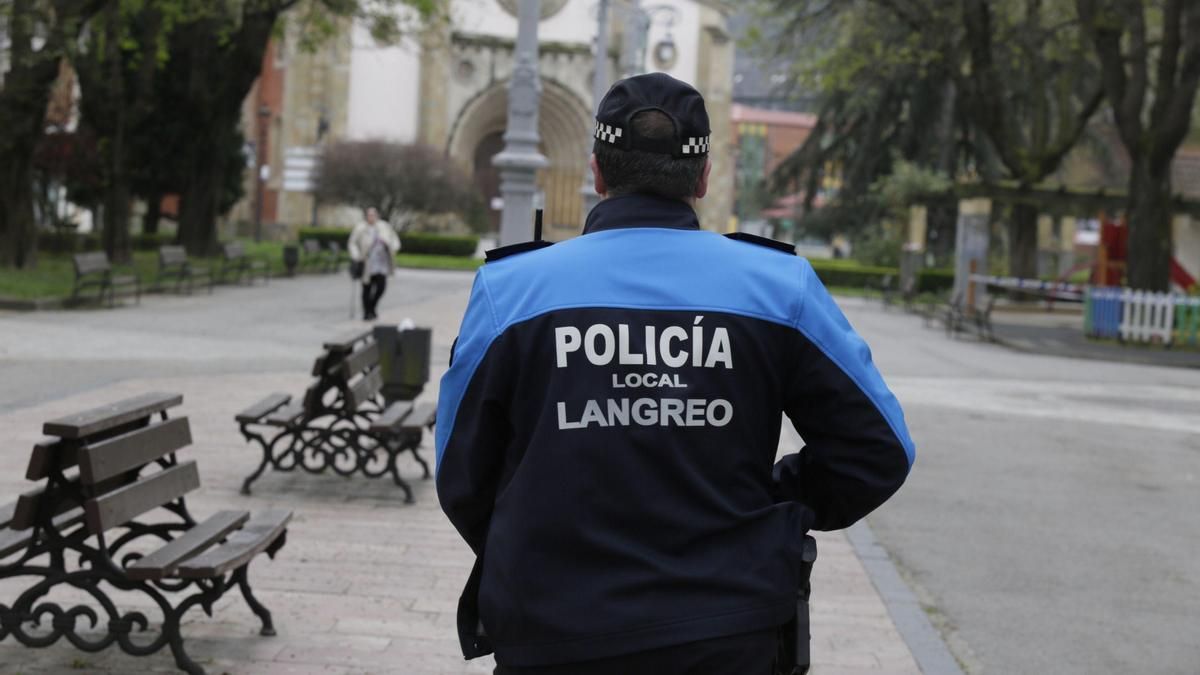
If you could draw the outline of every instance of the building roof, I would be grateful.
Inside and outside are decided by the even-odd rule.
[[[764,124],[774,126],[786,126],[807,128],[812,129],[816,124],[817,116],[809,113],[803,113],[757,108],[739,104],[733,104],[731,114],[733,123],[749,123]]]

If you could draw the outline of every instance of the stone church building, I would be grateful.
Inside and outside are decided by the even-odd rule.
[[[349,26],[315,52],[302,52],[285,36],[272,44],[264,60],[262,76],[244,104],[243,122],[248,144],[247,196],[231,215],[231,220],[253,221],[256,205],[257,175],[263,176],[262,222],[293,226],[318,223],[348,225],[355,216],[347,210],[323,206],[314,213],[311,195],[311,170],[322,145],[341,139],[383,139],[403,143],[420,142],[443,150],[466,170],[489,203],[499,194],[499,178],[491,159],[502,149],[507,109],[507,88],[517,27],[516,0],[453,0],[450,25],[428,30],[399,45],[376,45],[361,26]],[[733,213],[734,143],[731,118],[734,44],[727,26],[732,4],[724,0],[651,0],[640,3],[613,0],[610,15],[610,83],[624,68],[665,72],[696,85],[708,102],[714,138],[712,188],[699,207],[703,227],[725,231]],[[539,173],[538,184],[545,197],[546,238],[558,240],[578,234],[582,225],[584,176],[592,138],[594,42],[597,34],[597,0],[543,0],[539,31],[542,92],[540,115],[541,150],[550,164]]]

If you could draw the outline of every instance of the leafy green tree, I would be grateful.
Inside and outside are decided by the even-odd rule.
[[[884,215],[886,208],[872,192],[870,186],[891,173],[897,160],[947,174],[954,174],[974,157],[967,147],[970,139],[962,122],[949,61],[925,35],[864,1],[834,3],[811,1],[766,0],[759,9],[772,18],[776,30],[753,37],[776,58],[792,55],[795,88],[818,93],[817,123],[804,144],[777,167],[770,182],[775,193],[804,189],[806,215],[800,226],[809,234],[824,235],[840,232],[853,235]],[[825,208],[814,210],[815,199],[823,193],[827,198]]]
[[[376,40],[393,41],[416,28],[421,23],[439,18],[445,10],[446,0],[242,0],[217,3],[188,0],[206,8],[172,34],[170,44],[171,57],[165,75],[173,86],[176,113],[183,117],[190,132],[188,144],[180,148],[179,160],[186,181],[182,191],[178,239],[194,256],[212,253],[217,247],[216,223],[231,173],[240,174],[243,166],[227,153],[212,152],[212,148],[228,147],[232,138],[240,138],[240,107],[258,76],[268,41],[278,28],[285,12],[291,12],[301,48],[310,48],[331,37],[350,20],[365,21]]]
[[[1166,291],[1169,286],[1169,263],[1172,250],[1171,211],[1171,164],[1190,127],[1200,78],[1200,4],[1192,0],[1076,0],[1078,11],[1103,70],[1103,85],[1112,108],[1119,135],[1130,157],[1128,283],[1135,288]]]
[[[1058,170],[1069,151],[1076,147],[1103,99],[1099,70],[1084,42],[1081,27],[1068,2],[1045,0],[998,2],[991,0],[960,0],[966,65],[957,78],[967,116],[984,133],[1008,178],[1016,181],[1020,190],[1028,190]],[[1020,278],[1037,278],[1037,206],[1022,202],[1013,205],[1009,229],[1009,273]]]
[[[0,0],[0,32],[6,33],[7,41],[1,61],[7,63],[7,71],[1,73],[0,100],[0,180],[0,266],[26,267],[35,264],[37,226],[34,213],[34,189],[33,156],[44,133],[44,119],[52,87],[58,76],[63,59],[70,56],[85,25],[103,6],[103,0]]]
[[[1025,190],[1054,172],[1079,140],[1103,98],[1098,69],[1085,46],[1072,6],[1065,0],[857,0],[840,3],[768,0],[771,11],[791,17],[784,34],[821,35],[806,48],[784,40],[773,43],[800,55],[801,70],[822,93],[821,120],[806,145],[784,166],[783,179],[805,176],[812,196],[826,166],[840,167],[842,182],[834,208],[847,214],[837,221],[866,223],[879,216],[880,207],[868,189],[877,179],[893,171],[893,157],[951,176],[976,175],[986,179],[1009,178]],[[1032,207],[1015,207],[1010,232],[1010,272],[1021,277],[1036,275],[1037,212]]]

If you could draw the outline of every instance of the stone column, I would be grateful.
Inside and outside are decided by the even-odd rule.
[[[598,11],[598,29],[594,52],[593,91],[593,113],[597,112],[600,103],[608,89],[609,15],[609,0],[599,0]],[[581,224],[586,223],[587,216],[600,200],[600,195],[594,190],[594,176],[590,166],[584,169],[581,191],[583,204]],[[588,135],[586,142],[585,157],[590,157],[593,145],[592,136]]]
[[[538,48],[539,0],[520,0],[518,37],[514,52],[514,71],[508,87],[508,115],[504,150],[494,158],[494,164],[500,169],[502,198],[504,202],[498,243],[502,246],[528,241],[532,238],[534,202],[537,191],[536,178],[537,171],[549,163],[539,151],[538,114],[541,91]]]

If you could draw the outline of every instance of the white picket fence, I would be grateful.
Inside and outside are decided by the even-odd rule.
[[[1172,339],[1176,297],[1171,294],[1123,289],[1121,296],[1122,315],[1119,329],[1120,337],[1125,341],[1170,343]]]

